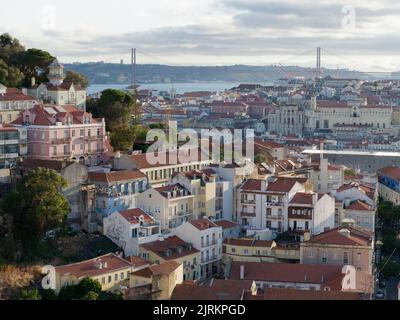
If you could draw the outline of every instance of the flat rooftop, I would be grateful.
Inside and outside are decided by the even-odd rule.
[[[380,151],[358,150],[322,150],[322,153],[328,155],[344,155],[365,156],[386,157],[400,157],[400,152],[390,152]],[[303,154],[321,154],[321,150],[309,149],[302,151]]]

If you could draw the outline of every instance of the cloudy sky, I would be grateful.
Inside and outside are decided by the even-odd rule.
[[[263,65],[274,64],[315,66],[316,47],[322,47],[322,65],[333,68],[342,67],[367,71],[387,71],[400,69],[400,3],[392,0],[349,0],[345,1],[311,0],[121,0],[83,0],[56,1],[42,0],[19,0],[10,2],[0,12],[0,32],[8,32],[19,39],[28,47],[40,47],[56,55],[64,62],[104,61],[109,62],[129,61],[129,51],[132,46],[138,48],[138,63],[162,63],[174,65],[215,65],[238,64]]]

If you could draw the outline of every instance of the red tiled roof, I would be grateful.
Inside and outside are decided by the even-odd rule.
[[[139,257],[133,256],[129,256],[131,257],[126,257],[125,260],[126,260],[133,265],[131,266],[138,267],[145,266],[152,264],[149,261],[142,259]]]
[[[307,193],[303,193],[299,192],[295,194],[290,203],[291,204],[298,204],[313,205],[313,194]]]
[[[278,263],[256,262],[241,262],[235,261],[232,262],[230,279],[236,280],[240,280],[240,270],[241,266],[244,266],[244,280],[262,281],[275,282],[321,284],[326,285],[329,281],[331,290],[342,290],[341,281],[344,276],[342,273],[342,266],[326,265],[312,265],[300,264]]]
[[[207,219],[200,219],[196,220],[193,220],[189,222],[196,228],[201,231],[204,230],[215,227],[219,227],[215,223]]]
[[[400,180],[400,168],[398,167],[393,166],[389,166],[378,170],[378,174],[380,174],[388,176],[396,180]]]
[[[213,301],[222,300],[227,300],[236,301],[240,300],[244,291],[250,291],[254,282],[250,281],[227,280],[217,279],[212,279],[210,284],[200,285],[188,281],[177,285],[174,290],[171,300],[201,300],[206,301],[215,300]]]
[[[359,200],[355,200],[357,201],[352,202],[349,207],[345,208],[347,210],[367,211],[372,211],[373,209],[367,204],[366,203]]]
[[[173,261],[162,262],[164,263],[153,265],[151,266],[138,271],[133,272],[132,275],[137,276],[148,278],[151,278],[152,276],[161,275],[169,275],[173,272],[181,265],[177,262],[172,260]]]
[[[304,290],[297,289],[279,288],[267,288],[264,294],[264,300],[364,300],[362,293],[356,292],[328,291]]]
[[[0,101],[37,101],[37,99],[31,96],[27,95],[26,95],[21,91],[15,88],[7,88],[5,94],[0,94]]]
[[[347,103],[348,102],[343,101],[325,100],[318,100],[317,103],[317,107],[322,108],[350,108]]]
[[[313,236],[307,241],[305,243],[315,244],[332,245],[338,245],[347,246],[345,245],[354,246],[370,246],[372,238],[370,234],[361,231],[350,227],[343,228],[337,228],[327,231],[315,236]],[[344,233],[339,231],[344,229],[350,231],[350,235],[348,236]]]
[[[51,169],[56,171],[59,172],[64,168],[76,163],[77,162],[69,161],[48,160],[34,159],[26,158],[22,162],[18,163],[18,167],[23,168],[29,169],[44,168]]]
[[[220,220],[218,221],[214,221],[214,223],[218,226],[222,227],[224,229],[228,229],[233,228],[239,226],[237,223],[227,220]]]
[[[119,214],[132,224],[136,224],[140,222],[139,218],[142,216],[143,216],[144,220],[144,222],[153,222],[154,220],[151,216],[146,213],[141,209],[137,208],[133,209],[131,209],[120,212],[119,213]]]
[[[92,172],[88,173],[89,180],[92,182],[98,182],[111,183],[119,181],[124,181],[140,179],[146,179],[146,175],[141,172],[142,171],[136,170],[128,170],[124,171],[114,171],[109,173],[99,172]]]
[[[248,190],[253,191],[255,190],[260,191],[261,189],[262,184],[263,180],[249,179],[242,185],[241,189],[244,190]]]
[[[113,272],[118,270],[132,267],[131,263],[124,259],[123,259],[112,253],[92,259],[72,264],[61,266],[56,267],[56,272],[62,275],[68,274],[72,274],[78,278],[87,277],[92,277]],[[100,269],[96,264],[101,262],[104,266]],[[107,266],[104,265],[106,262]]]
[[[143,244],[141,245],[143,248],[156,254],[165,260],[172,260],[194,254],[200,252],[196,249],[193,246],[180,238],[176,236],[172,236],[165,239]],[[169,252],[169,254],[166,253]]]

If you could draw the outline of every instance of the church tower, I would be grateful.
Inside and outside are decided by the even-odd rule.
[[[56,58],[49,66],[49,73],[48,77],[51,84],[55,86],[62,84],[65,78],[64,75],[64,67]]]

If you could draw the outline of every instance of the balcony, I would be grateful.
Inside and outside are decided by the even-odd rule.
[[[267,201],[266,204],[266,206],[271,207],[280,207],[284,206],[284,203],[279,201]]]
[[[242,217],[256,217],[256,213],[254,212],[242,212],[240,213]]]
[[[201,258],[201,264],[207,264],[220,260],[221,258],[216,255],[211,255],[213,256],[203,258],[202,260]]]
[[[96,136],[87,136],[83,139],[86,141],[92,141],[103,140],[104,136],[103,135],[100,135]]]
[[[51,143],[54,144],[67,144],[71,142],[71,137],[66,137],[62,138],[56,138],[51,140]]]
[[[276,220],[283,220],[284,218],[283,214],[273,215],[268,215],[267,213],[267,219]]]
[[[255,205],[256,203],[256,201],[254,200],[250,200],[242,199],[241,202],[241,204],[251,205]]]
[[[218,239],[217,241],[216,239],[205,243],[202,243],[201,246],[203,248],[205,248],[217,245],[218,243]]]

